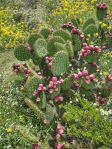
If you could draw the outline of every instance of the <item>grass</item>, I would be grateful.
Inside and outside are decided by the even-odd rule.
[[[21,124],[28,128],[34,135],[38,137],[37,134],[39,130],[41,132],[41,136],[40,141],[41,143],[45,142],[44,147],[49,148],[49,146],[45,140],[46,140],[48,135],[51,134],[54,139],[56,135],[56,130],[57,124],[60,120],[60,116],[52,122],[52,125],[48,125],[48,126],[42,124],[38,116],[33,113],[30,109],[24,102],[24,98],[28,96],[28,95],[25,89],[25,85],[26,79],[22,79],[14,74],[6,83],[2,82],[2,85],[0,89],[0,114],[1,114],[0,118],[1,122],[0,132],[1,143],[0,141],[1,146],[0,147],[4,149],[10,148],[15,149],[22,149],[27,147],[26,146],[21,144],[17,141],[21,138],[16,139],[17,135],[17,134],[14,130],[13,126],[16,122],[17,123]],[[87,3],[82,3],[83,4],[82,9],[83,7],[81,15],[79,12],[80,4],[80,3],[77,3],[77,6],[70,1],[68,1],[68,4],[63,2],[63,9],[62,6],[62,2],[60,1],[49,0],[49,4],[47,0],[43,2],[42,2],[46,7],[49,11],[48,12],[48,18],[45,18],[47,25],[55,29],[59,28],[60,26],[61,25],[68,21],[70,21],[70,18],[74,15],[70,9],[70,5],[74,6],[76,8],[75,12],[75,16],[80,17],[81,24],[80,29],[82,28],[83,20],[86,20],[86,18],[91,16],[94,17],[96,22],[97,22],[97,27],[99,23],[95,15],[95,1],[90,1],[94,3],[90,3],[87,6]],[[4,4],[3,2],[1,3],[4,8],[1,8],[1,18],[0,18],[2,23],[1,28],[2,31],[4,31],[1,35],[1,45],[0,50],[1,52],[8,51],[6,52],[13,50],[14,47],[19,43],[25,43],[26,41],[26,37],[31,33],[35,32],[35,29],[29,29],[28,26],[23,25],[23,23],[18,23],[13,20],[13,14],[9,13],[8,12],[7,4],[4,0]],[[102,62],[100,66],[102,71],[103,76],[105,76],[109,70],[109,69],[111,65],[111,56],[110,52],[102,58]],[[111,97],[110,99],[103,108],[105,112],[111,110],[112,102],[112,101]],[[110,13],[112,13],[112,8],[109,6]],[[108,115],[104,116],[106,118],[110,117],[109,112]],[[3,61],[4,65],[9,62],[7,61]],[[59,9],[63,10],[62,12],[58,12]],[[31,149],[33,147],[29,146],[31,147],[28,147],[27,148]],[[100,3],[97,0],[98,4]],[[41,30],[42,26],[40,26]],[[59,7],[56,6],[59,5]],[[99,1],[102,2],[104,1]],[[7,8],[6,10],[4,9]],[[62,20],[60,19],[63,18]],[[61,107],[60,110],[61,112]]]

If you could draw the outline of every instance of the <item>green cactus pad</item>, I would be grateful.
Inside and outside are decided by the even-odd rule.
[[[95,19],[92,17],[91,17],[87,18],[87,19],[83,24],[82,29],[83,33],[85,29],[88,25],[93,24],[95,25],[96,23],[95,24]]]
[[[48,36],[52,34],[50,29],[46,28],[42,28],[39,32],[39,34],[43,36],[45,38],[43,39],[48,39]]]
[[[72,43],[71,42],[67,40],[66,43],[65,47],[66,47],[68,53],[70,58],[73,58],[74,54],[73,47],[72,48]]]
[[[56,51],[60,51],[63,50],[67,52],[68,53],[66,48],[65,45],[64,45],[60,43],[55,42],[54,44],[55,46]]]
[[[43,38],[43,36],[39,34],[36,34],[32,33],[28,38],[28,43],[30,47],[34,50],[34,45],[36,40],[40,38]]]
[[[81,50],[82,46],[82,41],[79,36],[78,34],[72,34],[72,41],[73,49],[74,51],[78,51]]]
[[[22,136],[30,142],[36,144],[38,143],[39,139],[40,138],[38,138],[28,130],[29,129],[19,124],[17,124],[14,126],[15,130],[16,131]]]
[[[99,92],[101,93],[101,97],[109,97],[111,93],[111,90],[109,89],[103,89]]]
[[[25,100],[25,104],[26,102],[28,106],[33,110],[36,115],[38,115],[38,118],[39,116],[41,120],[42,118],[43,122],[46,118],[42,110],[38,109],[40,108],[36,106],[33,101],[32,102],[29,98],[25,98],[24,102]]]
[[[95,25],[91,24],[87,26],[84,31],[84,37],[85,39],[88,38],[87,34],[90,34],[91,38],[93,38],[95,33],[99,32],[97,31],[97,27]]]
[[[29,77],[26,82],[26,90],[29,96],[33,97],[33,92],[38,89],[38,85],[43,83],[42,82],[42,81],[40,77],[39,77],[31,76],[33,77]]]
[[[30,59],[31,58],[31,54],[28,48],[26,47],[28,46],[23,45],[19,45],[15,47],[14,54],[17,59],[21,61],[26,61]]]
[[[40,62],[41,64],[42,59],[38,57],[37,56],[34,51],[31,51],[31,56],[32,60],[35,65],[39,65]]]
[[[48,55],[47,47],[47,43],[46,40],[42,39],[37,39],[34,45],[34,50],[36,55],[40,58],[42,58],[46,56],[47,55]]]
[[[37,103],[37,104],[40,109],[44,109],[46,105],[46,96],[44,91],[43,91],[39,93],[39,98],[40,96],[41,101]]]
[[[99,55],[99,53],[94,52],[96,51],[90,51],[92,52],[87,55],[89,56],[85,56],[83,57],[86,62],[90,63],[96,60]]]
[[[95,96],[92,92],[87,90],[88,89],[82,88],[80,86],[80,93],[82,98],[88,99],[88,101],[95,102],[96,100]],[[81,95],[86,95],[84,97]],[[84,86],[83,85],[83,87],[84,87]]]
[[[61,85],[61,89],[64,90],[68,90],[72,87],[74,79],[71,75],[69,76],[67,76],[69,77],[64,79],[64,83]]]
[[[107,9],[104,9],[98,8],[96,12],[96,16],[98,20],[103,20],[101,19],[106,18],[107,13]]]
[[[57,52],[56,51],[54,43],[56,42],[60,43],[65,44],[65,43],[64,39],[58,36],[54,36],[54,37],[50,39],[48,43],[47,48],[48,51],[51,56],[55,56],[53,55]]]
[[[57,85],[58,91],[53,90],[55,91],[51,94],[52,93],[49,93],[49,97],[52,99],[53,99],[59,95],[60,93],[60,87],[61,89],[60,85]]]
[[[102,21],[102,23],[106,24],[108,26],[102,26],[101,24],[101,29],[105,32],[108,30],[109,22],[107,18],[104,18]]]
[[[50,124],[50,123],[53,118],[55,114],[54,110],[54,106],[53,108],[50,104],[47,104],[46,107],[46,114],[45,112],[47,123],[46,122],[47,125]]]
[[[75,17],[71,19],[72,24],[73,22],[74,27],[77,27],[78,29],[78,23],[76,18]]]
[[[66,52],[64,51],[60,51],[58,52],[54,55],[54,59],[52,61],[51,72],[57,76],[62,75],[60,74],[64,74],[68,71],[69,67],[69,60]]]
[[[84,88],[88,90],[94,87],[95,83],[94,81],[90,81],[90,84],[86,84],[85,81],[86,80],[87,80],[85,76],[84,76],[80,78],[79,83],[80,85],[84,87]]]
[[[57,29],[54,33],[53,31],[53,36],[59,36],[63,39],[65,40],[63,41],[68,41],[66,40],[72,41],[71,34],[70,36],[69,31],[66,30],[66,31],[62,29],[58,30]]]

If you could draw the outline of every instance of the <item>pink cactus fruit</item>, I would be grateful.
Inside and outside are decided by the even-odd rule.
[[[59,133],[60,135],[64,134],[64,130],[63,129],[59,129]]]
[[[57,77],[52,77],[52,81],[53,83],[57,82]]]
[[[50,89],[49,92],[50,93],[52,94],[54,91],[53,89]]]
[[[15,68],[14,72],[18,72],[20,70],[16,69]]]
[[[72,142],[73,137],[70,137],[70,142]]]
[[[83,76],[87,76],[88,75],[88,71],[84,70],[83,69],[82,74]]]
[[[33,96],[37,96],[38,92],[33,92]]]
[[[50,62],[49,64],[48,62],[48,67],[51,67],[52,66],[52,62]]]
[[[15,64],[15,67],[20,67],[20,64]]]
[[[93,80],[95,77],[95,75],[91,74],[90,76],[90,80]]]
[[[43,91],[46,91],[46,87],[43,87]]]
[[[26,68],[24,68],[24,72],[26,72],[27,74],[28,69]]]
[[[90,80],[85,80],[86,85],[87,84],[90,84]]]
[[[37,97],[36,102],[40,102],[41,100],[42,99],[38,98]]]
[[[55,142],[54,147],[57,147],[58,145],[58,143],[56,143]]]
[[[61,95],[59,98],[60,101],[63,101],[63,97]]]
[[[26,42],[25,45],[28,46],[28,42]]]
[[[41,87],[43,90],[43,84],[39,84],[38,88],[39,87]]]
[[[42,76],[41,72],[39,72],[38,75],[41,76]]]
[[[97,63],[94,61],[91,63],[94,65]]]
[[[23,63],[23,66],[26,66],[26,63]]]
[[[41,92],[42,90],[42,88],[40,87],[38,87],[38,92]]]
[[[25,77],[28,77],[29,75],[30,74],[25,74]]]

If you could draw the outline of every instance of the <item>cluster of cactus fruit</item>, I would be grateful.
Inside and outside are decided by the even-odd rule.
[[[71,100],[69,99],[73,99],[77,96],[73,93],[76,93],[79,88],[81,98],[84,93],[86,98],[90,101],[98,103],[98,100],[100,100],[102,105],[103,105],[109,96],[111,92],[112,88],[112,75],[108,74],[104,80],[102,80],[102,86],[94,87],[98,81],[99,75],[95,76],[96,70],[101,67],[95,65],[98,63],[98,58],[102,55],[104,50],[109,46],[105,47],[105,43],[102,47],[102,51],[100,51],[98,46],[88,46],[86,39],[89,33],[94,42],[94,34],[99,31],[103,36],[102,41],[107,38],[104,32],[108,33],[109,36],[111,36],[112,30],[106,29],[106,30],[101,28],[100,24],[98,29],[95,21],[93,18],[88,18],[83,25],[82,30],[84,31],[79,30],[78,28],[80,24],[79,18],[72,18],[71,22],[67,22],[67,24],[63,24],[60,29],[54,31],[47,28],[42,28],[38,33],[32,34],[28,37],[28,41],[25,45],[23,44],[19,45],[15,47],[14,54],[17,59],[21,61],[26,61],[32,58],[32,62],[40,68],[40,72],[37,73],[25,63],[23,63],[24,68],[23,70],[19,68],[21,66],[18,64],[13,64],[13,71],[22,77],[27,79],[25,86],[29,98],[26,97],[24,101],[34,112],[36,114],[40,117],[44,124],[49,125],[55,116],[56,118],[59,113],[58,106],[61,101],[64,105]],[[109,25],[108,19],[106,18],[108,6],[104,3],[97,6],[97,10],[96,15],[99,20]],[[65,127],[61,126],[58,126],[59,133],[56,137],[57,139],[57,143],[55,143],[55,147],[59,149],[72,148],[74,144],[68,143],[62,143],[59,139],[64,132]],[[30,137],[30,133],[26,133],[24,127],[20,127],[16,125],[15,127],[20,135],[21,135],[31,142],[33,144],[37,144],[39,139],[36,140],[35,136]],[[82,52],[80,54],[80,59],[78,62],[78,53],[82,48]],[[96,96],[98,92],[102,92],[100,96]],[[81,72],[80,70],[77,74],[77,68],[80,68]],[[85,60],[88,63],[83,64]],[[85,65],[87,70],[83,69]],[[64,111],[60,114],[64,115]],[[111,40],[109,40],[109,42],[111,45]]]

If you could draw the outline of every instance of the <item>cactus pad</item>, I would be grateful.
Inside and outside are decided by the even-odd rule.
[[[28,48],[26,47],[28,46],[23,45],[19,45],[15,47],[14,54],[17,59],[21,61],[26,61],[30,59],[31,58],[31,54]]]
[[[46,118],[42,110],[38,109],[40,108],[38,107],[33,103],[35,102],[32,102],[29,98],[25,98],[24,102],[25,100],[25,104],[26,102],[28,106],[33,110],[36,115],[38,115],[38,117],[40,117],[41,120],[42,118],[43,122]]]
[[[76,18],[72,18],[71,21],[73,23],[74,27],[77,27],[78,29],[78,23]]]
[[[68,90],[72,87],[74,79],[71,75],[69,76],[67,76],[69,77],[64,79],[64,83],[61,85],[61,89],[64,90]]]
[[[54,43],[56,42],[60,43],[65,44],[65,43],[64,39],[58,36],[54,36],[54,37],[50,39],[48,43],[47,48],[48,51],[51,56],[55,56],[54,55],[56,51]]]
[[[57,31],[53,32],[53,36],[59,36],[63,39],[65,40],[63,41],[68,41],[66,40],[72,41],[72,39],[69,33],[69,31],[61,29],[59,30],[55,30]]]
[[[34,51],[31,51],[31,57],[34,64],[37,65],[40,63],[41,63],[42,59],[38,57],[37,56]]]
[[[55,42],[54,44],[55,46],[56,51],[60,51],[63,50],[67,52],[68,53],[66,49],[65,45],[64,45],[60,43]]]
[[[43,39],[37,39],[34,46],[34,50],[36,54],[39,58],[43,58],[44,57],[48,54],[47,47],[47,42]]]
[[[15,127],[15,131],[16,131],[30,142],[36,144],[38,143],[39,139],[40,138],[35,137],[35,135],[31,133],[28,129],[28,128],[25,127],[20,125],[21,124],[17,124],[13,127]]]
[[[29,96],[33,97],[33,92],[38,89],[38,85],[43,83],[42,82],[42,81],[40,77],[39,77],[31,76],[33,77],[29,77],[26,83],[26,90]]]
[[[79,51],[82,47],[82,41],[79,36],[78,34],[72,34],[72,38],[73,50],[75,51]]]
[[[30,47],[34,50],[34,45],[36,40],[40,38],[43,38],[43,36],[39,34],[33,34],[35,33],[31,34],[28,38],[28,43]]]
[[[89,56],[85,56],[83,57],[86,62],[90,63],[96,60],[99,55],[99,53],[97,53],[94,51],[95,52],[91,51],[92,52],[87,55]]]
[[[55,114],[54,107],[53,107],[49,104],[47,104],[46,107],[46,114],[45,112],[47,123],[46,122],[47,126],[51,121],[53,118]]]
[[[73,58],[74,54],[73,47],[72,48],[72,43],[71,42],[67,40],[66,43],[65,47],[66,47],[68,53],[70,58]]]
[[[82,29],[83,33],[85,29],[88,25],[93,24],[95,25],[95,21],[94,18],[91,17],[87,18],[87,19],[84,23]]]
[[[46,105],[46,96],[44,91],[43,91],[39,93],[39,98],[40,96],[41,101],[37,103],[38,107],[40,108],[38,109],[44,109]]]
[[[48,39],[48,36],[52,34],[50,29],[46,28],[42,28],[39,32],[39,34],[43,36],[45,38],[43,39]]]
[[[81,98],[89,99],[88,100],[88,101],[95,102],[96,100],[95,96],[92,92],[85,89],[86,88],[81,88],[80,86],[80,90]],[[82,96],[84,93],[85,96],[84,97]]]
[[[54,55],[54,59],[52,60],[52,64],[51,69],[52,73],[58,76],[62,74],[64,74],[68,71],[69,67],[69,60],[66,52],[64,51],[60,51],[58,52]]]
[[[108,30],[109,23],[108,19],[104,18],[102,21],[101,29],[105,32]],[[105,25],[103,25],[104,22]]]
[[[106,18],[107,13],[107,9],[104,9],[98,8],[96,12],[96,16],[98,20],[103,20],[101,19]]]
[[[93,38],[95,33],[97,33],[97,27],[95,25],[91,24],[87,26],[84,31],[84,37],[85,39],[88,38],[87,34],[90,34],[91,38]]]

